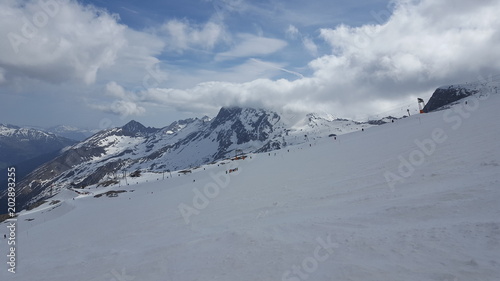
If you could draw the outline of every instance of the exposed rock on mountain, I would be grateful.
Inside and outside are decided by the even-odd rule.
[[[332,133],[339,134],[368,128],[370,124],[314,114],[309,114],[291,126],[277,112],[261,109],[234,107],[223,107],[215,118],[193,118],[176,121],[161,129],[146,127],[136,121],[131,121],[124,126],[102,131],[67,149],[59,156],[41,166],[18,184],[20,206],[24,206],[67,188],[81,188],[109,180],[116,176],[141,170],[158,172],[188,169],[217,160],[229,158],[238,153],[265,152],[296,144],[313,141],[317,138],[326,137]]]
[[[486,95],[490,93],[498,93],[498,82],[492,81],[488,83],[484,82],[479,82],[463,84],[446,86],[441,87],[435,90],[435,91],[427,103],[424,108],[424,112],[430,112],[441,109],[446,108],[452,104],[464,98],[474,95]]]

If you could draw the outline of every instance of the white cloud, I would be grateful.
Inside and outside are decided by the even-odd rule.
[[[187,90],[173,89],[150,89],[142,94],[146,101],[158,104],[162,104],[173,108],[190,111],[213,112],[217,110],[222,106],[238,105],[245,106],[269,108],[279,110],[287,107],[296,110],[308,111],[312,108],[319,109],[317,108],[327,109],[330,102],[314,99],[307,98],[311,91],[319,91],[321,86],[315,79],[306,78],[293,81],[282,79],[274,81],[269,79],[259,79],[244,83],[214,82],[199,83],[196,87]]]
[[[214,48],[216,44],[227,39],[225,29],[223,25],[210,21],[201,26],[192,24],[187,21],[174,20],[170,20],[161,27],[161,32],[165,34],[166,38],[165,41],[169,49],[179,52],[194,48],[200,48],[204,50],[210,50]]]
[[[295,39],[300,35],[299,32],[298,28],[293,25],[290,24],[286,30],[285,33],[287,37],[291,39]]]
[[[317,46],[312,39],[308,37],[304,37],[302,40],[304,46],[311,56],[317,57],[318,55],[318,48]]]
[[[318,48],[314,41],[309,36],[305,35],[302,34],[298,29],[298,28],[293,25],[289,25],[289,26],[285,32],[286,37],[290,39],[295,40],[300,38],[302,42],[303,46],[306,50],[311,56],[316,57],[318,56]]]
[[[259,79],[275,79],[278,77],[287,77],[293,79],[304,77],[301,73],[292,67],[289,63],[255,58],[246,58],[241,63],[234,65],[215,69],[199,68],[182,70],[171,67],[167,81],[160,86],[148,88],[160,88],[167,84],[169,88],[183,89],[187,89],[191,88],[195,85],[209,81],[221,81],[233,83],[243,83]],[[140,91],[144,90],[144,88],[137,90]],[[223,64],[227,63],[224,60]]]
[[[79,80],[89,84],[94,83],[99,69],[112,65],[115,61],[117,52],[125,45],[124,32],[126,27],[117,23],[115,16],[91,6],[82,6],[75,1],[27,1],[20,6],[17,1],[9,0],[0,2],[0,34],[6,34],[5,40],[0,40],[0,67],[4,68],[6,79],[11,80],[28,78],[55,83],[59,83],[70,80]]]
[[[126,93],[125,89],[114,81],[110,82],[106,85],[106,93],[110,96],[112,96],[118,98],[125,99],[123,98],[127,98],[130,96]]]
[[[168,80],[169,75],[166,70],[161,67],[162,62],[157,58],[163,51],[165,47],[165,43],[158,37],[148,33],[135,31],[131,29],[127,29],[124,34],[127,44],[117,52],[117,57],[113,65],[100,70],[98,82],[105,83],[109,81],[117,81],[122,85],[129,89],[140,90],[151,87],[156,87]]]
[[[105,90],[105,94],[116,99],[112,102],[103,104],[102,100],[98,104],[96,103],[90,104],[91,107],[107,113],[109,113],[125,117],[133,115],[141,115],[145,113],[146,109],[138,104],[140,99],[137,94],[126,90],[120,85],[113,80],[106,85]]]
[[[371,81],[357,85],[371,88],[369,96],[389,98],[402,95],[402,90],[410,91],[422,89],[422,85],[472,80],[483,72],[500,68],[500,62],[495,58],[500,58],[500,51],[492,47],[500,44],[500,20],[494,15],[500,6],[499,2],[477,2],[473,9],[464,10],[457,14],[441,9],[443,4],[430,1],[421,1],[416,4],[405,2],[400,3],[386,24],[380,25],[367,25],[357,28],[342,26],[335,29],[321,29],[321,36],[333,47],[334,55],[314,61],[310,64],[317,72],[318,76],[342,77],[352,82],[359,81]],[[439,9],[443,13],[429,13],[434,8]],[[455,6],[454,2],[449,1],[447,7]]]
[[[146,112],[145,108],[140,106],[133,102],[129,101],[118,100],[108,105],[95,105],[93,106],[94,108],[104,112],[109,113],[123,117],[126,117],[134,115],[141,115],[145,113]]]
[[[307,77],[288,69],[289,63],[273,61],[272,56],[286,47],[288,43],[279,39],[240,33],[231,37],[224,24],[211,20],[201,25],[177,20],[168,21],[154,32],[136,31],[118,23],[116,17],[104,11],[72,1],[25,1],[19,6],[20,1],[6,0],[0,2],[0,33],[6,36],[0,42],[0,87],[10,94],[20,88],[31,97],[44,85],[44,93],[59,91],[51,97],[75,92],[98,110],[122,116],[145,114],[152,104],[170,107],[179,111],[210,113],[225,105],[263,106],[279,110],[326,111],[342,117],[352,117],[375,112],[380,112],[424,94],[429,95],[435,87],[445,84],[474,80],[480,75],[500,73],[500,27],[500,20],[497,15],[500,5],[498,1],[434,1],[428,0],[395,2],[394,11],[380,11],[373,14],[376,24],[368,24],[357,27],[343,26],[319,29],[321,43],[332,48],[331,54],[317,57],[308,64],[309,69],[299,72],[312,73]],[[224,69],[177,68],[159,59],[165,50],[180,52],[194,49],[214,52],[230,44],[228,51],[218,53],[208,64],[229,66]],[[293,25],[289,25],[284,36],[301,44],[312,56],[317,56],[320,40],[303,34]],[[293,80],[270,80],[284,71],[294,75]],[[58,9],[43,8],[37,3],[59,3]],[[20,40],[13,46],[7,34],[19,34]],[[233,59],[245,59],[241,65],[231,64]],[[241,11],[229,7],[224,13]],[[97,85],[81,87],[80,82]],[[290,57],[288,51],[281,58]],[[193,77],[185,77],[190,71]],[[34,29],[34,14],[37,25]]]
[[[487,75],[500,70],[500,49],[494,47],[500,45],[500,20],[496,15],[496,11],[500,10],[500,2],[496,1],[477,2],[473,7],[455,14],[440,8],[448,5],[429,0],[417,2],[401,1],[385,23],[374,25],[366,25],[359,27],[339,26],[333,29],[321,29],[321,36],[332,48],[332,54],[323,56],[310,62],[309,66],[314,72],[313,76],[291,81],[282,79],[275,81],[267,79],[260,79],[244,83],[208,82],[187,90],[165,89],[151,89],[145,93],[146,98],[170,106],[192,110],[207,110],[230,104],[271,107],[277,109],[290,109],[306,111],[323,111],[331,112],[338,116],[358,117],[384,111],[404,102],[413,102],[415,96],[423,94],[428,96],[435,87],[449,83],[476,80],[479,75]],[[229,52],[220,55],[219,59],[252,55],[258,53],[271,53],[282,48],[283,44],[277,42],[276,47],[269,49],[272,44],[261,42],[262,38],[246,35],[242,43]],[[436,4],[441,13],[430,13]],[[452,7],[455,3],[450,0],[446,3]],[[316,50],[311,44],[310,51]]]
[[[291,74],[300,78],[304,78],[305,77],[301,74],[297,72],[289,70],[285,68],[281,65],[279,65],[275,63],[266,62],[259,60],[255,59],[251,59],[251,61],[255,62],[258,64],[265,66],[266,68],[278,70],[284,72]]]
[[[166,72],[158,66],[162,63],[157,57],[165,48],[165,43],[157,36],[144,32],[139,32],[117,23],[117,17],[92,6],[83,6],[74,1],[58,1],[46,0],[42,1],[27,1],[25,5],[19,5],[17,1],[0,1],[0,34],[5,34],[7,40],[0,40],[0,86],[5,87],[12,87],[15,91],[28,93],[30,95],[49,93],[63,95],[73,94],[76,98],[84,92],[90,92],[85,99],[90,107],[105,110],[105,107],[94,107],[98,99],[105,95],[99,89],[109,81],[116,81],[130,89],[143,90],[149,87],[157,87],[168,79]],[[130,106],[132,100],[117,96],[119,102],[114,110],[106,110],[118,114],[140,114],[144,108]],[[40,82],[55,84],[52,90],[40,91]],[[20,37],[20,44],[12,46],[8,39],[7,34],[12,38]],[[63,84],[73,87],[78,87],[78,91],[64,89]],[[42,6],[38,3],[49,3],[48,7]],[[37,18],[45,19],[43,15],[47,16],[44,22]]]
[[[228,51],[217,54],[216,61],[230,60],[236,58],[246,58],[256,56],[263,56],[271,54],[276,52],[285,47],[288,44],[284,41],[279,39],[256,36],[251,34],[239,34],[238,38],[240,41],[235,47]]]

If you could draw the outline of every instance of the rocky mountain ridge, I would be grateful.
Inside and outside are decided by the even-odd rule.
[[[138,170],[159,172],[189,169],[197,166],[233,156],[238,153],[265,152],[314,140],[319,137],[326,137],[333,133],[337,135],[366,128],[373,125],[353,121],[325,117],[315,114],[309,114],[293,126],[289,126],[278,113],[263,109],[232,107],[223,107],[213,119],[207,117],[179,120],[163,128],[151,128],[133,120],[121,127],[101,131],[83,141],[68,148],[56,158],[39,167],[18,184],[20,203],[24,206],[58,192],[66,188],[80,188],[103,182],[119,173],[130,173]]]

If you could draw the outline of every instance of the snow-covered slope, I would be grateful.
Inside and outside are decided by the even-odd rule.
[[[102,131],[65,151],[61,156],[40,167],[19,184],[20,195],[19,202],[22,207],[37,201],[70,186],[79,188],[105,181],[119,173],[128,173],[139,170],[143,171],[160,172],[170,170],[189,169],[221,159],[233,157],[237,154],[253,152],[266,152],[292,145],[309,142],[314,142],[321,138],[364,129],[371,125],[348,120],[338,119],[311,114],[307,115],[303,120],[289,124],[278,114],[270,110],[236,107],[221,108],[217,116],[212,119],[205,117],[201,119],[195,118],[177,121],[162,129],[148,128],[133,120],[122,127]]]
[[[268,153],[252,154],[245,160],[227,161],[202,166],[186,175],[177,172],[162,174],[148,173],[138,178],[120,179],[120,187],[89,187],[84,190],[90,195],[79,195],[69,190],[57,194],[54,205],[46,204],[33,211],[24,212],[18,217],[17,244],[17,274],[8,273],[6,262],[0,273],[1,280],[37,280],[41,281],[92,280],[295,280],[398,280],[413,281],[498,280],[500,272],[500,124],[497,119],[500,96],[495,94],[488,96],[472,96],[447,110],[411,117],[333,138],[323,138]],[[92,196],[114,190],[127,192],[106,194],[97,198]],[[0,252],[7,253],[5,239],[1,244]]]
[[[292,125],[289,131],[289,135],[293,136],[293,139],[307,135],[307,139],[313,139],[320,138],[331,135],[340,135],[362,130],[373,126],[366,122],[357,122],[352,120],[337,118],[327,114],[309,113],[302,119]],[[290,138],[289,144],[293,144],[292,138]],[[381,124],[385,122],[379,120]]]

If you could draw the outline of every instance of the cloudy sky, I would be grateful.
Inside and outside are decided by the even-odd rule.
[[[500,1],[494,0],[398,0],[394,1],[378,0],[347,1],[343,0],[186,0],[182,1],[88,0],[1,0],[0,8],[0,122],[19,125],[50,126],[63,124],[98,129],[122,125],[133,118],[149,126],[164,126],[177,119],[206,115],[214,116],[220,107],[234,105],[270,108],[282,112],[326,112],[338,117],[354,118],[360,120],[403,111],[409,105],[416,106],[416,97],[429,98],[435,88],[442,85],[464,82],[500,73]]]

